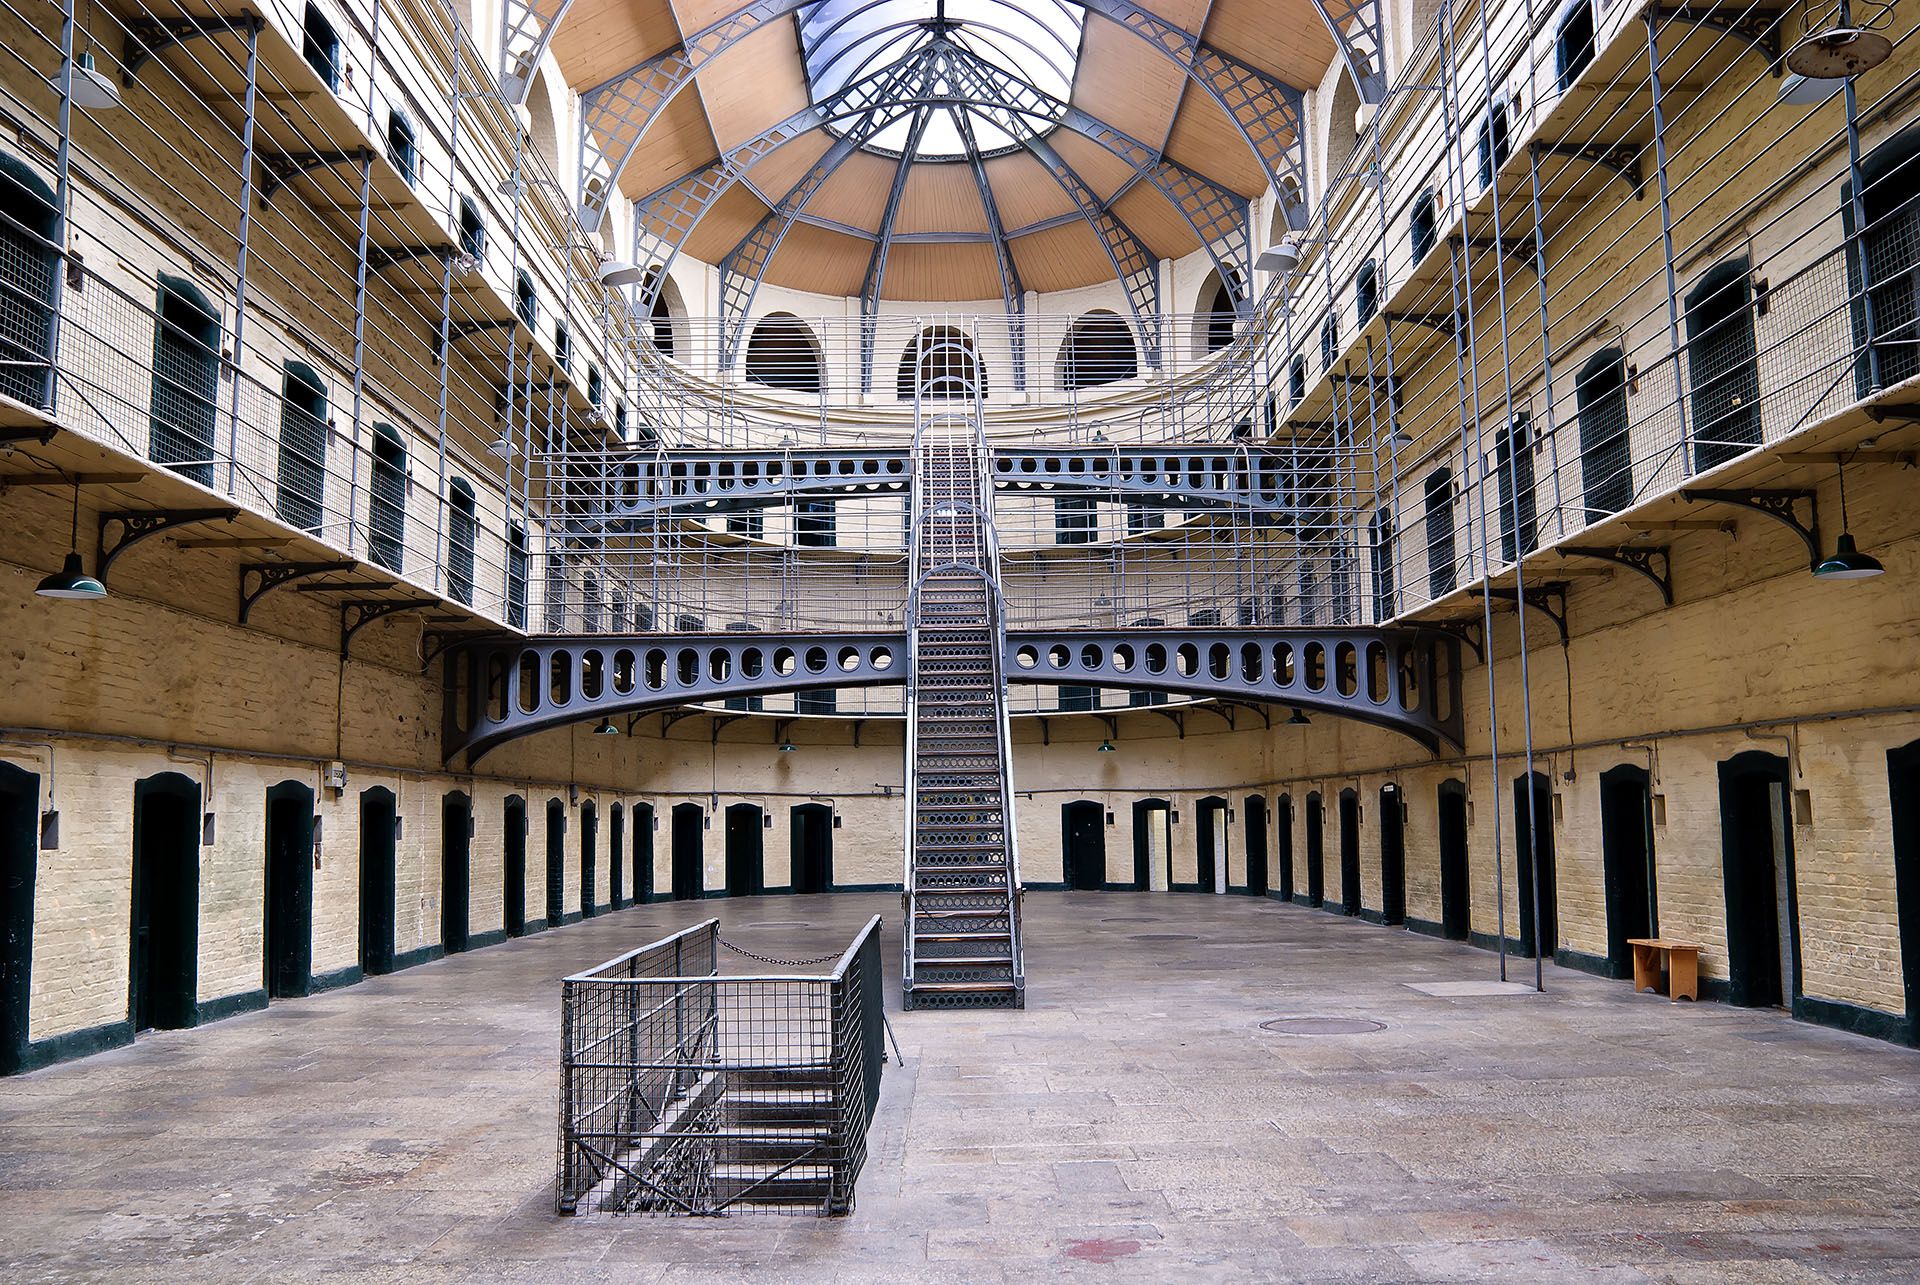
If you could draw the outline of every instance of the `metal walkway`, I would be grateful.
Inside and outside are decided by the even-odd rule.
[[[903,937],[903,1007],[1025,1007],[1020,944],[1020,888],[1009,775],[1011,754],[1004,671],[1004,611],[999,592],[987,454],[976,387],[950,377],[923,384],[916,399],[908,624],[911,677],[906,690],[906,851],[903,883],[907,924]]]

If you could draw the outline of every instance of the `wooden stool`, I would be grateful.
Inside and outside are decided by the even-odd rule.
[[[1698,1001],[1698,957],[1702,947],[1696,944],[1663,939],[1629,939],[1628,943],[1633,951],[1634,986],[1636,993],[1646,990],[1659,991],[1661,967],[1664,962],[1669,976],[1668,993],[1673,1002],[1682,998]]]

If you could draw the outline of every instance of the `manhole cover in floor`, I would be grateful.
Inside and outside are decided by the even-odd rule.
[[[1272,1019],[1259,1023],[1260,1028],[1269,1032],[1291,1035],[1316,1036],[1358,1034],[1370,1033],[1385,1029],[1384,1023],[1367,1019],[1334,1017],[1294,1017]]]
[[[1132,934],[1128,939],[1138,941],[1189,941],[1198,940],[1198,935],[1173,933]]]
[[[745,927],[752,929],[785,929],[806,928],[813,927],[809,921],[766,921],[745,924]]]

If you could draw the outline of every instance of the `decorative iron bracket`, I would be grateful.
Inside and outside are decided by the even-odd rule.
[[[1782,74],[1780,26],[1786,10],[1774,8],[1721,9],[1708,5],[1656,5],[1648,16],[1657,23],[1678,22],[1711,28],[1743,41],[1766,58],[1772,75],[1778,79]]]
[[[260,163],[261,173],[257,185],[259,203],[263,209],[268,207],[274,194],[295,176],[320,169],[331,168],[349,163],[370,163],[375,156],[371,148],[363,148],[328,151],[302,151],[262,155]]]
[[[1458,333],[1458,315],[1451,312],[1437,312],[1415,313],[1387,311],[1382,314],[1384,320],[1389,323],[1398,323],[1428,327],[1452,337]]]
[[[1567,625],[1566,584],[1562,582],[1551,582],[1538,586],[1528,586],[1523,591],[1503,586],[1476,586],[1469,591],[1473,594],[1515,603],[1524,603],[1542,612],[1556,625],[1561,643],[1567,643],[1570,637]]]
[[[1470,621],[1466,622],[1435,622],[1421,626],[1439,631],[1464,643],[1472,649],[1477,659],[1484,665],[1486,659],[1485,648],[1484,626],[1482,622]]]
[[[1598,143],[1580,144],[1562,142],[1558,143],[1536,143],[1529,145],[1536,156],[1550,155],[1585,161],[1610,171],[1632,186],[1636,200],[1645,196],[1645,179],[1640,166],[1638,149],[1629,143],[1618,143],[1610,146]]]
[[[426,673],[437,658],[454,647],[467,642],[508,637],[504,631],[488,629],[446,630],[429,629],[422,633],[422,674]]]
[[[124,85],[132,87],[145,63],[165,50],[196,38],[206,38],[234,32],[253,34],[265,29],[264,19],[252,14],[234,15],[186,16],[161,19],[145,18],[135,19],[128,24],[121,62],[121,78]]]
[[[357,564],[351,560],[329,561],[243,564],[240,570],[240,588],[238,622],[245,626],[253,607],[262,597],[276,589],[308,576],[332,572],[352,570]],[[250,575],[256,582],[250,590],[248,583]]]
[[[1670,607],[1674,603],[1669,546],[1564,546],[1557,550],[1563,556],[1577,556],[1605,560],[1632,570],[1649,580],[1660,590],[1664,605]]]
[[[1751,510],[1771,518],[1789,527],[1798,535],[1808,550],[1810,568],[1818,567],[1822,557],[1816,492],[1811,490],[1713,489],[1684,489],[1679,493],[1685,501],[1722,503]],[[1797,517],[1796,506],[1805,499],[1810,513],[1809,521],[1803,524]]]
[[[1450,242],[1468,249],[1496,249],[1507,258],[1515,260],[1530,270],[1535,266],[1535,249],[1531,238],[1495,237],[1489,234],[1476,234],[1465,236],[1456,233],[1449,236]]]
[[[100,513],[97,551],[96,576],[104,586],[111,565],[130,547],[151,537],[180,526],[209,521],[233,521],[239,514],[239,508],[212,508],[144,511],[140,512],[116,511]],[[108,527],[117,523],[121,529],[119,539],[109,545]]]
[[[394,247],[374,246],[369,247],[367,262],[369,271],[377,273],[400,263],[427,257],[445,258],[451,254],[451,247],[421,244]]]
[[[49,444],[58,431],[55,427],[12,427],[0,428],[0,445],[11,446],[17,443],[32,440],[43,446]]]
[[[378,620],[397,613],[437,605],[437,600],[420,598],[389,600],[354,600],[341,604],[342,637],[340,654],[344,660],[348,655],[352,638],[364,627]]]
[[[1869,417],[1878,424],[1892,418],[1908,422],[1920,422],[1920,403],[1904,402],[1887,402],[1878,404],[1871,404],[1866,407]]]

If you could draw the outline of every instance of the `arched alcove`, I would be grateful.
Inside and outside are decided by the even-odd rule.
[[[1094,310],[1073,321],[1060,349],[1055,371],[1056,386],[1063,391],[1079,390],[1136,378],[1139,373],[1139,357],[1132,333],[1125,321],[1111,310]]]
[[[1326,119],[1326,164],[1323,172],[1329,181],[1349,172],[1353,153],[1358,138],[1357,117],[1360,105],[1360,96],[1349,73],[1342,69],[1327,100]]]
[[[1241,306],[1247,296],[1244,286],[1235,276],[1225,277],[1215,268],[1203,281],[1195,302],[1191,341],[1193,355],[1197,360],[1232,344]]]
[[[557,111],[552,87],[545,70],[535,73],[527,100],[528,128],[533,150],[549,171],[557,176],[560,170]]]
[[[745,374],[748,381],[770,388],[813,394],[823,392],[825,385],[823,356],[819,342],[812,329],[796,316],[783,312],[768,315],[755,324],[746,349]]]

